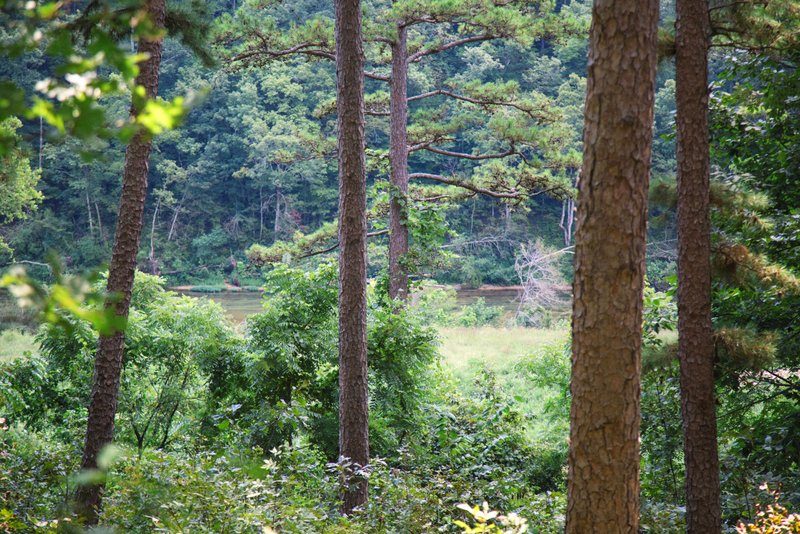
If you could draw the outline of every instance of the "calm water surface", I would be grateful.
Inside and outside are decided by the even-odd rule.
[[[216,293],[207,293],[186,291],[182,294],[193,297],[210,299],[222,305],[232,319],[236,322],[243,322],[248,316],[258,313],[262,310],[262,297],[260,292],[234,292],[228,291]],[[459,307],[471,304],[479,298],[484,298],[487,304],[493,306],[501,306],[507,311],[516,310],[517,304],[516,300],[518,293],[518,289],[513,287],[508,288],[472,289],[457,289],[457,303]]]

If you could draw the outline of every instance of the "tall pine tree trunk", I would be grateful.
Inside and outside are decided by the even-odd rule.
[[[404,300],[408,297],[408,269],[404,262],[409,249],[409,231],[407,225],[407,197],[409,180],[408,165],[407,126],[408,105],[407,100],[407,74],[408,70],[407,29],[403,24],[397,27],[397,39],[392,46],[392,69],[390,87],[390,180],[391,187],[389,253],[389,297]]]
[[[364,62],[361,21],[360,0],[336,0],[335,4],[339,182],[339,409],[339,454],[357,466],[366,466],[369,460],[367,366],[366,297],[367,282],[366,277],[366,189],[363,80]],[[367,479],[357,476],[345,477],[342,511],[347,514],[367,501]]]
[[[639,443],[642,301],[648,192],[654,97],[658,0],[595,0],[592,20],[585,114],[583,171],[579,189],[577,221],[572,340],[571,418],[566,533],[637,533],[639,506]]]
[[[115,302],[109,301],[106,306],[113,307],[116,315],[127,318],[129,310],[143,220],[151,142],[149,133],[139,131],[131,140],[126,151],[117,225],[107,286],[108,292],[119,297]],[[93,385],[88,413],[87,430],[81,468],[85,470],[97,469],[97,456],[102,448],[111,442],[114,436],[114,426],[124,349],[124,331],[100,336],[95,362]],[[139,42],[139,52],[147,54],[148,58],[139,65],[140,71],[135,81],[137,85],[144,87],[147,97],[152,98],[157,95],[163,41],[160,37],[144,38]],[[97,522],[103,487],[95,483],[80,487],[75,498],[78,509],[89,525]],[[155,28],[163,30],[166,10],[165,0],[146,0],[145,8]],[[130,114],[135,115],[138,111],[132,106]]]
[[[686,477],[687,531],[693,534],[712,534],[721,530],[719,474],[714,387],[714,346],[711,313],[708,98],[707,56],[710,43],[710,24],[707,0],[678,0],[676,6],[676,75],[678,187],[678,295],[680,376]]]

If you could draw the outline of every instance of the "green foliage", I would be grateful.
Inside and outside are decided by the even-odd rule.
[[[21,139],[16,131],[23,125],[17,118],[11,117],[0,121],[0,142],[7,145],[6,151],[0,154],[0,224],[5,225],[16,220],[24,219],[28,212],[36,208],[41,201],[42,195],[37,189],[40,173],[31,169],[30,163],[26,155],[19,146]],[[0,258],[13,252],[0,236]]]
[[[643,345],[648,349],[655,351],[663,346],[663,333],[674,331],[677,326],[677,306],[673,299],[675,292],[674,286],[666,292],[657,291],[649,284],[644,288],[643,301]]]
[[[385,456],[415,440],[414,436],[429,402],[434,375],[434,365],[438,360],[436,333],[416,316],[412,310],[387,306],[372,307],[368,324],[368,354],[370,370],[370,396],[373,407],[371,415],[376,432],[372,432],[378,454]]]
[[[243,426],[249,429],[253,441],[266,450],[294,440],[302,430],[332,458],[336,458],[338,431],[337,272],[336,264],[329,262],[310,272],[279,265],[267,274],[265,286],[264,311],[250,318],[247,325],[251,356],[248,362],[247,395],[237,398],[231,397],[229,403],[242,404],[237,414]],[[427,395],[428,379],[437,356],[434,333],[411,312],[395,308],[381,299],[375,299],[368,313],[368,342],[369,346],[372,450],[379,454],[390,454],[411,439]]]
[[[503,308],[499,306],[493,306],[487,305],[484,297],[479,297],[470,304],[458,307],[456,297],[456,291],[451,287],[442,287],[434,285],[423,286],[418,296],[414,298],[413,307],[417,315],[427,323],[442,326],[453,326],[476,327],[496,325],[503,314]]]
[[[520,534],[527,532],[528,526],[526,520],[512,513],[507,516],[503,515],[496,511],[489,509],[488,503],[484,502],[482,508],[476,505],[472,507],[466,504],[461,504],[457,507],[470,515],[471,522],[474,522],[474,527],[466,522],[458,520],[454,522],[466,534],[494,533],[497,534]]]
[[[453,312],[457,307],[457,301],[456,290],[449,286],[438,286],[431,284],[421,284],[419,291],[414,293],[412,304],[419,317],[428,324],[447,325],[452,323]]]
[[[134,288],[130,318],[126,331],[126,350],[119,401],[119,419],[117,435],[125,442],[135,444],[140,451],[147,447],[179,447],[201,410],[199,405],[205,396],[206,388],[212,389],[221,378],[214,366],[217,361],[234,358],[243,349],[221,308],[213,302],[182,297],[163,289],[163,280],[138,272]],[[91,387],[98,332],[91,322],[68,316],[58,323],[46,322],[37,335],[41,353],[9,362],[3,370],[8,379],[9,390],[17,393],[4,402],[4,412],[12,422],[20,421],[34,428],[53,428],[65,438],[80,434]]]
[[[0,440],[4,453],[0,458],[0,489],[0,524],[9,532],[20,532],[33,531],[36,524],[46,519],[59,519],[69,515],[66,504],[66,498],[70,491],[74,489],[70,476],[78,467],[79,458],[73,446],[56,439],[50,433],[36,434],[17,427],[1,424],[0,429]]]
[[[160,451],[147,451],[140,457],[132,450],[125,450],[108,472],[102,524],[120,531],[138,532],[190,530],[194,532],[229,532],[276,531],[333,533],[358,532],[390,533],[395,532],[422,533],[436,530],[456,532],[455,519],[462,520],[467,516],[456,506],[466,500],[483,498],[473,492],[463,492],[464,484],[457,473],[440,470],[437,474],[412,466],[416,458],[407,454],[402,470],[376,459],[370,473],[371,493],[370,503],[363,511],[350,517],[342,517],[337,512],[339,467],[335,464],[326,464],[324,456],[312,448],[289,448],[281,447],[266,460],[256,451],[228,450],[217,453],[186,454]],[[45,434],[38,434],[13,427],[0,435],[5,455],[0,458],[0,500],[1,520],[14,532],[73,522],[74,518],[65,501],[65,496],[74,483],[72,478],[77,458],[70,447],[58,444]],[[532,532],[552,534],[564,528],[558,517],[564,510],[564,494],[544,493],[526,497],[527,505],[517,510],[516,515],[535,521]]]
[[[249,341],[254,358],[250,365],[251,395],[246,403],[243,399],[233,399],[243,405],[242,416],[253,421],[252,429],[256,443],[268,450],[291,438],[301,424],[300,409],[312,417],[311,425],[322,425],[321,418],[328,422],[335,413],[337,365],[337,271],[335,263],[326,263],[316,271],[305,272],[280,265],[268,273],[265,284],[264,312],[251,317],[248,322]]]
[[[90,3],[89,8],[76,14],[57,2],[35,3],[14,0],[5,2],[3,16],[5,32],[0,53],[7,58],[15,59],[42,46],[55,61],[53,69],[35,83],[35,89],[47,98],[31,95],[33,87],[20,87],[15,80],[1,79],[3,96],[0,100],[0,121],[14,115],[29,118],[41,118],[60,131],[82,139],[117,137],[128,140],[137,131],[156,134],[175,126],[185,113],[189,102],[178,96],[170,102],[145,98],[143,88],[134,84],[143,55],[128,51],[117,36],[127,34],[139,39],[156,37],[160,34],[140,6],[126,6],[121,9],[91,9],[95,5]],[[101,96],[130,93],[140,114],[128,121],[113,121],[107,117],[106,108],[100,104]],[[0,153],[6,155],[13,146],[13,139],[3,134],[0,138]],[[82,43],[76,37],[81,34]]]
[[[109,334],[126,327],[126,321],[115,314],[113,308],[102,306],[107,302],[114,302],[115,295],[108,296],[100,289],[90,284],[98,278],[98,273],[92,273],[88,278],[78,275],[63,274],[61,263],[52,257],[48,265],[53,283],[46,285],[30,277],[24,268],[17,266],[12,267],[0,279],[0,288],[7,289],[20,308],[32,310],[40,321],[70,329],[76,320],[85,321],[103,333]]]
[[[460,314],[457,315],[456,321],[460,326],[473,327],[492,325],[496,325],[503,312],[502,307],[496,306],[489,306],[483,297],[479,297],[472,304],[462,307]]]
[[[431,465],[457,473],[470,500],[490,500],[505,509],[515,509],[526,502],[525,496],[538,491],[558,489],[563,481],[563,465],[565,449],[540,443],[534,446],[526,437],[521,413],[496,385],[492,374],[487,372],[477,391],[468,397],[453,394],[449,403],[436,409],[438,413],[431,418]]]
[[[792,513],[780,502],[781,496],[779,491],[774,490],[770,490],[768,485],[765,484],[759,488],[772,495],[772,502],[756,504],[756,516],[755,521],[746,524],[742,521],[737,525],[736,532],[740,534],[767,534],[773,532],[795,532],[800,531],[800,514]]]

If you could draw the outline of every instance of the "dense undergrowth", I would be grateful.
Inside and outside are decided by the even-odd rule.
[[[533,443],[527,438],[523,416],[497,384],[488,379],[466,393],[439,363],[436,334],[421,312],[399,310],[373,292],[369,313],[372,465],[370,471],[372,497],[368,508],[348,520],[338,517],[338,480],[343,467],[337,458],[336,268],[329,263],[312,272],[277,267],[267,278],[264,312],[250,318],[243,334],[229,324],[218,304],[165,291],[160,279],[142,274],[137,277],[117,422],[118,447],[107,454],[108,471],[94,475],[108,477],[103,523],[122,531],[256,531],[261,525],[295,532],[348,531],[425,532],[440,528],[454,530],[453,520],[466,518],[458,503],[489,501],[494,506],[542,518],[537,528],[545,532],[559,530],[566,447],[564,439]],[[72,521],[69,496],[85,475],[77,475],[96,335],[88,324],[72,319],[63,326],[43,325],[36,336],[40,352],[5,362],[1,377],[4,423],[1,490],[4,528],[14,530],[61,528]],[[487,322],[497,317],[480,304],[477,309]]]
[[[287,532],[459,532],[458,523],[526,519],[528,532],[560,532],[563,528],[569,407],[569,352],[565,331],[533,331],[540,338],[521,354],[504,353],[497,340],[515,330],[500,328],[500,313],[483,304],[453,309],[451,295],[430,293],[405,311],[382,298],[380,284],[371,290],[369,312],[370,383],[370,433],[373,461],[369,467],[370,497],[368,507],[347,518],[340,517],[338,488],[344,461],[337,458],[336,267],[325,263],[313,272],[279,266],[267,275],[263,311],[249,319],[243,328],[231,324],[218,304],[165,291],[159,278],[139,274],[135,288],[117,422],[117,445],[105,452],[100,473],[78,473],[96,335],[87,323],[71,319],[39,327],[34,350],[0,362],[0,401],[4,418],[0,435],[0,530],[15,532],[79,530],[69,502],[77,484],[102,476],[107,485],[102,524],[118,532]],[[645,368],[642,399],[642,523],[645,533],[682,531],[682,453],[676,364],[671,349],[675,307],[669,295],[647,292]],[[754,503],[770,500],[759,484],[783,485],[783,500],[792,509],[798,496],[790,429],[783,439],[775,430],[792,408],[781,401],[756,409],[720,388],[720,438],[723,469],[723,503],[729,531],[743,518],[759,521]],[[436,328],[462,334],[478,325],[499,357],[455,366],[467,346],[451,343],[444,364]],[[497,515],[471,507],[483,503],[510,515]]]

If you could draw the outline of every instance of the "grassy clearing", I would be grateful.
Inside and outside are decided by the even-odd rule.
[[[533,440],[557,440],[566,439],[568,419],[566,403],[559,385],[568,381],[568,356],[562,352],[569,335],[567,329],[546,329],[481,327],[477,328],[455,327],[445,327],[440,330],[442,355],[445,366],[449,368],[461,387],[468,391],[484,385],[493,377],[497,386],[513,401],[524,416],[528,433]]]
[[[487,368],[497,373],[504,373],[511,370],[526,356],[545,346],[549,346],[566,342],[568,334],[566,330],[537,329],[520,327],[502,328],[488,326],[475,328],[463,327],[444,327],[440,329],[441,339],[441,351],[446,365],[454,372],[455,376],[467,384],[472,382],[477,373]]]
[[[0,333],[0,361],[6,361],[21,357],[27,352],[35,352],[38,348],[38,344],[36,343],[32,334],[27,333],[15,330],[5,330]]]

